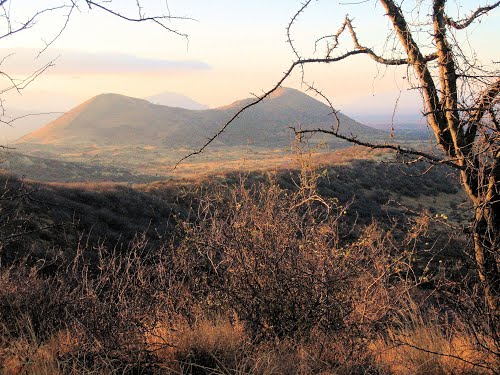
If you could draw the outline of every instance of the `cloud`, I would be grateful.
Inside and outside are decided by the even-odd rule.
[[[112,52],[100,53],[94,53],[72,50],[51,50],[44,53],[41,57],[37,58],[38,50],[25,48],[16,50],[0,49],[0,59],[5,56],[9,56],[5,60],[0,67],[1,70],[10,74],[31,74],[38,68],[51,60],[55,59],[55,66],[51,67],[45,74],[69,74],[73,75],[84,74],[112,74],[135,73],[154,73],[172,71],[200,71],[212,69],[207,63],[199,60],[175,60],[159,59],[137,56],[129,54]]]

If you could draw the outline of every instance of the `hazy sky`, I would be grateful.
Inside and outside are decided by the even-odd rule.
[[[6,96],[8,106],[40,107],[65,110],[70,106],[102,92],[114,92],[137,97],[145,97],[164,91],[179,92],[211,107],[219,106],[270,88],[291,63],[293,56],[286,42],[286,24],[301,5],[302,0],[168,0],[168,6],[172,15],[193,17],[196,21],[172,21],[171,26],[189,35],[189,41],[164,30],[153,24],[135,24],[124,21],[96,9],[90,11],[84,7],[74,13],[65,31],[49,50],[37,57],[38,52],[44,47],[44,40],[51,40],[65,21],[65,11],[44,17],[30,30],[0,41],[0,55],[5,56],[14,52],[0,67],[15,76],[27,75],[31,70],[56,57],[56,65],[36,80],[22,96],[12,95]],[[361,106],[377,112],[392,107],[398,92],[402,90],[401,108],[419,107],[420,102],[414,95],[406,92],[405,69],[380,70],[367,57],[361,56],[338,64],[307,69],[307,77],[331,97],[335,106],[352,111]],[[314,42],[318,37],[336,32],[347,12],[354,19],[361,42],[380,51],[384,48],[385,36],[389,30],[387,18],[376,1],[370,1],[357,5],[344,5],[336,1],[325,0],[312,3],[293,31],[293,38],[304,57],[314,53]],[[488,43],[492,36],[500,37],[500,15],[498,11],[488,16],[467,35],[486,62],[499,58],[500,47],[498,43]],[[22,21],[31,9],[40,8],[40,0],[18,0],[11,7],[11,14]],[[467,14],[478,5],[475,0],[457,2],[450,1],[449,10],[454,16]],[[137,16],[136,0],[116,0],[108,4],[126,15]],[[166,11],[164,0],[142,0],[147,16]],[[300,76],[295,74],[285,85],[300,88]],[[46,0],[44,4],[59,3],[64,0]],[[350,45],[346,39],[346,47],[339,51],[345,51]]]

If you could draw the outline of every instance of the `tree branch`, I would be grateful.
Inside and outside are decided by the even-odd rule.
[[[132,22],[153,22],[157,24],[161,27],[168,31],[183,37],[187,39],[187,34],[182,33],[165,25],[162,21],[169,20],[177,19],[186,20],[193,20],[192,18],[186,17],[177,17],[169,15],[162,16],[144,17],[135,18],[129,17],[91,0],[86,0],[86,1],[90,9],[93,5],[94,6],[119,18]]]
[[[500,1],[498,1],[492,5],[480,7],[473,12],[470,16],[462,20],[456,21],[446,16],[445,17],[446,24],[456,29],[462,29],[466,28],[475,20],[481,16],[487,13],[500,5]]]
[[[14,79],[8,74],[4,72],[0,71],[0,76],[4,76],[10,81],[12,85],[0,90],[0,95],[4,93],[14,89],[19,92],[24,89],[30,84],[39,76],[45,72],[48,69],[53,66],[56,59],[49,62],[37,70],[27,77],[23,79],[19,80]]]
[[[465,135],[468,143],[472,144],[476,135],[477,130],[480,122],[484,115],[491,107],[494,102],[496,97],[500,94],[500,76],[496,81],[491,84],[482,94],[477,101],[477,103],[475,106],[476,110],[470,115],[468,122],[469,126]]]
[[[447,155],[454,156],[453,142],[448,128],[446,119],[443,113],[438,110],[441,106],[437,88],[423,55],[422,54],[418,45],[413,38],[412,34],[400,7],[396,5],[393,0],[380,0],[386,11],[388,16],[391,20],[400,41],[408,56],[409,63],[414,69],[420,82],[427,111],[431,113],[429,117],[429,124],[434,133],[438,143]]]
[[[10,28],[10,23],[7,31],[2,35],[0,35],[0,39],[3,39],[27,29],[31,28],[35,23],[37,18],[42,15],[42,14],[59,10],[67,8],[71,8],[74,6],[66,5],[55,6],[57,7],[48,8],[44,9],[37,12],[26,21],[22,23],[18,28],[14,29]],[[10,19],[8,15],[6,15],[7,19]],[[0,6],[4,4],[5,3],[1,3]]]
[[[12,127],[13,125],[12,124],[18,120],[29,117],[45,115],[58,114],[63,114],[66,112],[39,112],[37,113],[30,113],[16,117],[7,119],[2,119],[1,117],[3,116],[0,116],[0,123],[7,125]]]
[[[461,152],[460,149],[463,145],[463,135],[462,128],[459,127],[459,119],[458,114],[455,110],[458,106],[457,80],[455,63],[454,58],[454,54],[449,44],[446,34],[446,26],[444,16],[444,9],[446,0],[434,0],[433,5],[433,13],[434,39],[438,53],[439,73],[442,95],[441,104],[440,108],[445,109],[444,114],[446,121],[446,127],[453,143],[454,154],[458,156]]]
[[[45,47],[38,53],[37,57],[41,57],[39,56],[44,52],[59,38],[67,27],[71,17],[74,9],[75,9],[76,5],[73,5],[66,16],[65,22],[61,28],[60,29],[57,35],[48,42],[45,42]]]
[[[347,17],[346,17],[344,25],[348,27],[350,33],[354,43],[356,49],[365,53],[369,56],[375,61],[381,64],[386,65],[406,65],[410,64],[409,58],[391,59],[385,58],[376,54],[373,50],[360,44],[356,33],[352,25],[352,21]],[[427,62],[437,59],[438,57],[437,53],[433,53],[426,56],[422,56],[422,61]],[[338,38],[339,34],[335,36]],[[340,29],[343,31],[343,28]]]
[[[295,55],[297,59],[300,59],[299,53],[296,49],[292,39],[291,38],[291,30],[292,26],[298,18],[305,10],[309,5],[312,1],[313,0],[307,0],[302,6],[294,15],[290,21],[286,28],[287,40],[287,41]]]
[[[464,168],[448,159],[442,159],[430,154],[416,150],[402,147],[398,145],[388,144],[378,144],[362,141],[353,136],[348,136],[340,134],[337,130],[330,130],[318,128],[317,129],[299,130],[292,128],[295,134],[295,135],[314,134],[320,133],[332,135],[338,138],[354,144],[374,149],[390,149],[396,151],[401,154],[422,157],[434,164],[444,164],[463,171]]]

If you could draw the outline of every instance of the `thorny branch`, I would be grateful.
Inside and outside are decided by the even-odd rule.
[[[458,21],[454,21],[454,20],[446,16],[445,19],[447,25],[452,27],[456,29],[462,29],[466,28],[473,22],[481,16],[487,13],[500,5],[500,1],[498,1],[491,5],[477,8],[470,16],[464,19]]]
[[[0,35],[0,40],[6,38],[23,31],[29,29],[34,26],[38,18],[47,13],[51,13],[63,9],[71,8],[73,6],[66,4],[64,4],[59,6],[48,8],[36,12],[30,17],[29,17],[27,21],[22,22],[18,27],[12,29],[12,22],[10,14],[4,10],[4,14],[0,15],[1,17],[6,19],[7,23],[7,31]],[[8,0],[4,0],[0,5],[3,6]]]
[[[297,130],[293,128],[295,135],[300,137],[301,135],[322,133],[332,135],[338,138],[349,142],[358,145],[373,149],[390,149],[396,151],[400,154],[423,157],[429,162],[435,164],[444,164],[457,169],[464,169],[452,161],[447,159],[443,159],[427,153],[409,148],[405,148],[398,145],[390,144],[379,144],[363,141],[358,139],[354,136],[347,136],[339,133],[339,131],[332,128],[331,130],[321,128],[302,130]]]
[[[130,17],[122,14],[112,9],[97,2],[90,0],[85,0],[90,9],[93,5],[94,6],[100,9],[117,17],[125,20],[131,22],[151,22],[155,23],[164,29],[168,31],[183,37],[187,39],[187,34],[181,32],[166,25],[165,21],[178,20],[195,20],[188,17],[181,17],[169,15],[164,15],[147,17],[143,15],[142,9],[139,17]]]
[[[484,91],[477,101],[476,105],[474,107],[477,109],[472,113],[468,122],[472,125],[468,129],[466,135],[469,141],[469,142],[473,142],[475,136],[477,131],[477,127],[484,114],[490,110],[496,98],[500,93],[500,77]]]
[[[330,48],[328,50],[327,56],[329,56],[333,49],[337,47],[338,43],[338,39],[340,35],[344,30],[346,25],[347,26],[353,41],[356,49],[366,54],[375,61],[381,64],[386,65],[407,65],[411,63],[408,58],[392,59],[385,58],[376,54],[372,49],[367,47],[360,44],[356,33],[352,24],[352,20],[346,17],[344,22],[344,26],[339,30],[339,34],[335,35],[335,44]],[[423,57],[423,61],[427,62],[435,60],[439,57],[437,53],[433,53]]]
[[[11,82],[11,86],[7,86],[6,88],[0,90],[0,95],[4,93],[14,89],[19,92],[24,89],[35,80],[48,69],[53,66],[57,59],[54,59],[35,71],[30,75],[22,79],[14,79],[8,74],[4,72],[0,71],[0,76],[4,76]]]

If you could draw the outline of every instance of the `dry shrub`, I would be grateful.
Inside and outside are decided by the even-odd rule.
[[[0,271],[0,323],[0,328],[3,340],[34,337],[39,341],[44,341],[55,332],[66,329],[66,316],[64,308],[71,300],[71,286],[65,283],[63,279],[53,278],[42,278],[38,273],[38,268],[25,266],[23,260],[19,264]]]
[[[190,272],[192,292],[206,299],[207,304],[217,309],[235,311],[253,337],[275,336],[280,338],[306,336],[313,327],[320,326],[327,330],[341,329],[343,320],[352,309],[349,291],[353,277],[359,269],[358,260],[346,249],[339,247],[339,228],[344,207],[339,207],[312,194],[304,195],[302,189],[295,193],[281,189],[274,180],[247,188],[243,182],[228,194],[220,193],[204,198],[195,224],[186,228],[186,234],[178,255],[182,262],[189,262],[182,267]]]
[[[407,290],[400,280],[404,278],[410,252],[400,252],[390,231],[385,231],[374,224],[362,231],[359,240],[353,242],[351,227],[345,218],[350,206],[343,206],[334,200],[326,200],[317,195],[314,182],[302,173],[301,183],[295,191],[282,189],[272,177],[268,181],[248,183],[244,179],[233,189],[213,192],[202,198],[194,222],[186,224],[183,240],[177,254],[178,267],[186,271],[191,291],[210,308],[220,313],[235,311],[254,339],[280,338],[305,339],[314,328],[328,334],[347,330],[356,321],[376,321],[386,318],[396,305],[397,295],[403,295]]]
[[[97,373],[133,373],[141,368],[141,373],[151,372],[157,365],[157,358],[149,351],[146,337],[151,326],[171,308],[173,301],[181,303],[182,297],[176,294],[182,290],[175,284],[169,266],[168,255],[162,248],[156,253],[144,252],[144,239],[139,236],[124,253],[104,248],[98,249],[96,259],[86,257],[86,250],[81,250],[73,262],[51,275],[43,275],[36,266],[29,269],[21,262],[2,270],[0,276],[0,328],[2,348],[13,348],[22,344],[38,356],[39,348],[46,347],[56,332],[68,331],[79,344],[66,351],[57,350],[57,364],[66,371],[73,369],[78,372],[91,369]]]
[[[399,241],[395,239],[391,230],[383,229],[378,223],[374,222],[362,230],[357,240],[350,244],[350,248],[354,249],[353,253],[362,260],[361,267],[353,282],[352,293],[355,299],[353,317],[358,324],[365,329],[372,329],[374,325],[390,322],[394,319],[395,314],[407,304],[407,293],[411,293],[414,285],[408,278],[408,272],[411,267],[410,257],[412,253],[405,248],[401,249]]]

